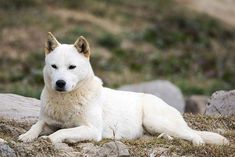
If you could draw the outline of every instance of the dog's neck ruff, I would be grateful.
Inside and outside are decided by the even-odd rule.
[[[77,86],[77,88],[70,92],[59,92],[46,88],[46,91],[45,91],[48,98],[47,99],[49,104],[58,105],[72,105],[77,104],[81,105],[85,104],[95,98],[100,95],[103,87],[102,85],[102,81],[97,77],[95,76],[80,82]]]

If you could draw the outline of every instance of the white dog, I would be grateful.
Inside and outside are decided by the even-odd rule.
[[[225,137],[215,133],[204,131],[197,131],[192,129],[187,125],[182,116],[176,109],[168,105],[164,101],[157,97],[149,94],[119,91],[103,87],[100,79],[94,75],[92,68],[89,61],[90,53],[90,49],[88,43],[85,38],[81,36],[73,45],[60,44],[52,34],[48,32],[48,37],[45,48],[46,57],[45,58],[45,66],[43,71],[44,75],[45,86],[41,95],[41,110],[39,119],[37,123],[33,125],[29,131],[19,136],[19,140],[26,142],[34,140],[41,134],[43,130],[48,130],[47,128],[54,130],[59,130],[47,136],[53,143],[62,142],[68,142],[72,143],[87,140],[92,140],[99,141],[104,138],[127,139],[133,139],[141,137],[146,132],[153,134],[159,133],[165,137],[171,138],[171,136],[191,141],[196,145],[202,145],[206,143],[223,145],[229,143]]]

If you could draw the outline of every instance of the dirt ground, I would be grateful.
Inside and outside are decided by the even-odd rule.
[[[195,129],[213,131],[222,134],[229,139],[231,145],[225,146],[220,146],[210,145],[195,147],[190,142],[182,140],[176,139],[171,141],[163,139],[157,139],[157,136],[146,136],[143,138],[135,140],[123,140],[122,142],[128,146],[131,156],[150,156],[151,152],[156,151],[163,150],[163,152],[160,151],[160,154],[156,155],[157,156],[162,154],[170,156],[195,156],[199,157],[201,156],[214,157],[218,157],[235,156],[235,116],[225,117],[211,117],[199,115],[195,115],[187,114],[185,118],[189,125]],[[0,138],[5,139],[8,143],[11,148],[13,148],[17,155],[18,156],[69,156],[68,154],[62,153],[54,148],[52,144],[48,141],[42,139],[38,139],[33,142],[28,143],[24,143],[17,141],[17,137],[22,133],[29,129],[31,125],[30,123],[22,123],[16,122],[11,120],[1,119],[0,128]],[[76,143],[78,144],[68,145],[74,149],[74,150],[79,152],[81,148],[79,147],[80,143]],[[91,142],[97,146],[100,146],[111,140],[106,139],[100,142]]]

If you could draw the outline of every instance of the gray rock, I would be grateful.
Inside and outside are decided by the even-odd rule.
[[[75,150],[67,144],[65,143],[56,143],[54,146],[55,149],[62,151],[72,152]]]
[[[208,115],[234,115],[235,113],[235,90],[230,90],[232,91],[218,91],[212,94],[211,98],[210,98],[206,107],[206,111],[205,114]]]
[[[110,141],[112,142],[108,142],[101,146],[95,146],[94,144],[90,143],[84,143],[79,145],[80,150],[81,148],[80,154],[81,156],[98,157],[105,157],[109,156],[110,157],[127,156],[131,155],[129,153],[128,147],[126,145],[119,141]]]
[[[0,138],[0,143],[7,143],[4,139]]]
[[[77,146],[81,149],[80,154],[81,152],[81,156],[95,157],[100,148],[97,146],[96,146],[92,143],[82,143]]]
[[[206,109],[206,105],[208,101],[209,98],[207,96],[199,95],[194,95],[192,96],[191,96],[187,98],[186,97],[186,101],[185,112],[187,113],[200,114],[204,114]]]
[[[149,155],[149,157],[169,157],[173,155],[169,155],[168,150],[169,152],[169,148],[157,147],[152,150],[150,150]]]
[[[151,157],[187,157],[185,156],[181,156],[176,154],[176,153],[170,151],[170,148],[158,147],[154,147],[156,148],[150,149],[148,151],[148,156]],[[186,156],[188,157],[193,157],[189,155],[188,155]]]
[[[102,157],[107,157],[105,156],[113,157],[122,156],[122,157],[131,155],[129,153],[128,147],[126,145],[119,141],[112,141],[107,143],[106,143],[101,147],[97,153],[97,156]]]
[[[13,94],[0,94],[0,104],[1,108],[0,113],[0,117],[2,117],[8,119],[13,119],[17,121],[34,121],[38,118],[40,109],[40,101],[36,99],[32,98],[25,97]]]
[[[6,141],[0,138],[0,156],[3,157],[16,157],[15,151],[8,145]]]
[[[180,89],[176,86],[170,82],[165,80],[155,80],[157,81],[153,81],[144,83],[128,85],[123,86],[118,89],[120,90],[137,92],[146,93],[152,94],[159,97],[164,100],[164,101],[170,105],[175,108],[182,113],[184,112],[185,104],[184,98],[182,94]]]
[[[74,157],[81,156],[81,153],[79,152],[77,152],[71,147],[67,144],[65,143],[56,143],[54,146],[54,148],[58,151],[59,151],[60,156],[67,157]]]

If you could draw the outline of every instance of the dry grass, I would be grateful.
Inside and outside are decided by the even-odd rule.
[[[158,139],[157,136],[145,136],[142,138],[135,140],[122,140],[129,148],[131,156],[148,156],[155,151],[155,155],[159,155],[162,154],[172,156],[176,155],[180,156],[213,157],[231,157],[235,156],[235,120],[235,116],[225,117],[214,117],[199,115],[185,114],[184,116],[189,125],[194,129],[212,131],[218,132],[222,134],[229,139],[231,145],[225,146],[208,145],[202,146],[193,146],[190,142],[183,140],[179,139],[175,139],[171,141],[164,139]],[[2,138],[9,142],[10,146],[15,150],[18,155],[23,156],[33,156],[37,154],[45,154],[49,156],[60,156],[60,153],[54,149],[50,142],[40,139],[35,141],[31,143],[22,143],[17,141],[17,136],[24,132],[29,128],[31,124],[27,123],[17,123],[14,121],[12,121],[1,119],[0,132],[0,138]],[[107,142],[111,141],[110,139],[106,139],[99,142],[92,142],[98,146],[102,145]],[[79,143],[70,145],[72,147],[77,151],[80,151]]]

